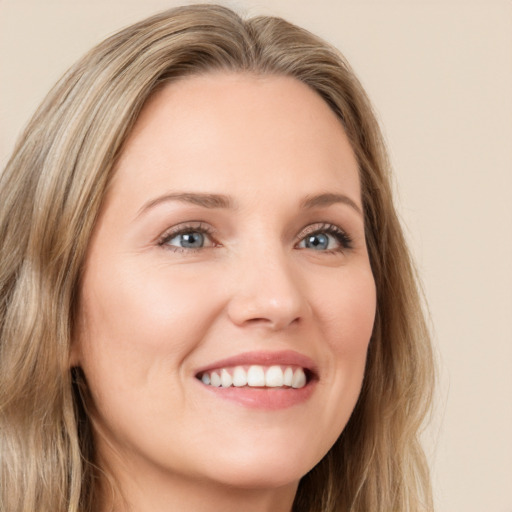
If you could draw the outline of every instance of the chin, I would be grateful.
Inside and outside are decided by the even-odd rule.
[[[259,465],[258,467],[238,466],[237,471],[229,470],[220,470],[215,476],[216,482],[231,487],[242,489],[260,490],[265,489],[275,489],[290,486],[296,486],[301,478],[307,471],[297,467],[291,467],[280,464],[265,466]]]
[[[232,451],[227,458],[217,457],[217,463],[213,466],[214,472],[213,477],[217,482],[234,487],[249,489],[279,488],[290,485],[297,485],[300,479],[317,464],[321,457],[313,457],[302,449],[299,442],[293,449],[285,450],[281,447],[277,450],[265,447],[261,450],[256,449],[250,452],[241,453],[237,456]]]

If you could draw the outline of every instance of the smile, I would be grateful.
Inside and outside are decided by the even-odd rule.
[[[282,351],[257,351],[247,352],[213,362],[201,368],[197,368],[194,374],[197,383],[211,396],[249,408],[264,410],[280,410],[306,403],[313,394],[320,377],[319,370],[313,360],[307,356],[292,350]]]
[[[197,376],[205,385],[209,386],[227,388],[231,387],[274,388],[290,388],[299,389],[304,387],[307,382],[307,371],[301,367],[297,367],[276,365],[269,366],[257,365],[239,366],[224,368],[203,372]]]

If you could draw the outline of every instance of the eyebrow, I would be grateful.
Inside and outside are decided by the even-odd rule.
[[[301,203],[301,208],[306,209],[310,209],[318,207],[326,207],[335,204],[340,203],[345,204],[349,206],[353,209],[359,214],[362,215],[362,211],[360,207],[349,197],[343,194],[331,193],[324,193],[319,195],[311,196],[307,196]]]
[[[234,208],[234,204],[231,198],[225,195],[220,194],[198,193],[170,193],[156,198],[144,204],[137,214],[137,217],[148,210],[162,203],[173,201],[183,202],[192,204],[209,209],[227,209]]]
[[[144,204],[137,214],[137,217],[156,206],[166,202],[176,201],[188,203],[209,209],[233,209],[235,205],[234,201],[228,196],[221,194],[199,193],[183,192],[181,193],[171,193],[160,196]],[[300,205],[301,209],[311,209],[319,207],[326,207],[331,205],[340,203],[348,205],[362,216],[361,208],[349,197],[343,194],[331,193],[324,193],[312,196],[307,196],[302,200]]]

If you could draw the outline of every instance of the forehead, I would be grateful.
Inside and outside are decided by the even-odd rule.
[[[239,73],[216,73],[185,78],[165,86],[156,92],[145,105],[126,142],[115,170],[113,187],[122,187],[125,181],[138,181],[137,190],[161,187],[191,188],[197,191],[211,192],[213,187],[223,191],[247,187],[268,189],[277,179],[282,187],[292,189],[302,188],[306,191],[316,186],[322,188],[339,187],[359,190],[358,164],[340,121],[324,100],[308,86],[293,78],[278,76],[262,76]]]

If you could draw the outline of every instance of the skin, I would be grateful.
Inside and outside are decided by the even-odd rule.
[[[220,73],[183,79],[158,91],[145,106],[124,148],[88,249],[80,299],[79,329],[72,350],[71,364],[83,367],[92,397],[91,409],[100,462],[113,475],[121,492],[108,506],[129,511],[290,511],[299,480],[325,455],[346,425],[359,394],[375,312],[375,287],[365,243],[358,166],[341,124],[325,102],[305,85],[291,78]],[[196,378],[197,369],[219,360],[250,351],[292,350],[311,358],[316,368],[316,381],[310,398],[290,407],[268,410],[221,399]],[[184,200],[154,200],[175,193],[221,194],[229,197],[230,207],[207,207]],[[316,250],[305,245],[305,236],[314,232],[325,233],[325,224],[336,226],[352,238],[348,248],[327,232],[328,250]],[[180,236],[164,236],[184,225],[193,231],[199,224],[212,231],[199,250],[184,248]],[[323,193],[339,194],[344,200],[302,208],[304,199]]]

